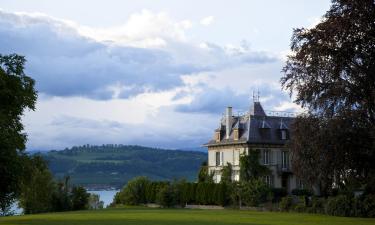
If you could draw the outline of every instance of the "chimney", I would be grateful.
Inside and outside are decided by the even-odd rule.
[[[227,107],[226,110],[226,139],[229,139],[231,129],[232,125],[232,107]]]

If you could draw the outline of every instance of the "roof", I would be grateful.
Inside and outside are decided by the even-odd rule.
[[[228,140],[226,137],[226,130],[225,117],[220,121],[219,128],[221,129],[216,129],[215,132],[221,132],[221,140],[217,141],[213,138],[207,143],[203,146],[223,145],[240,143],[259,144],[275,144],[282,145],[286,143],[286,140],[281,140],[280,130],[285,130],[289,131],[289,128],[294,119],[293,117],[281,116],[267,116],[260,102],[254,102],[254,103],[249,112],[243,115],[236,116],[232,116],[232,127],[229,129],[230,133]],[[239,129],[239,136],[238,140],[234,140],[234,129]]]

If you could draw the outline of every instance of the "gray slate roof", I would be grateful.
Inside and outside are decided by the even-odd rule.
[[[254,102],[254,103],[250,110],[246,115],[236,116],[232,116],[232,126],[230,130],[230,134],[229,139],[226,139],[225,117],[221,121],[218,128],[214,131],[221,131],[221,139],[219,143],[213,138],[207,143],[203,145],[205,146],[221,145],[238,143],[261,144],[274,144],[281,145],[285,144],[287,140],[281,140],[281,130],[286,130],[288,138],[290,135],[289,129],[292,122],[293,122],[294,118],[290,117],[278,116],[267,116],[260,103],[261,102]],[[234,140],[234,129],[239,129],[240,133],[239,140]]]

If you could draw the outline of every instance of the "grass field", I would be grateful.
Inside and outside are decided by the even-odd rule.
[[[268,212],[238,211],[240,210],[199,210],[177,209],[161,209],[139,208],[124,208],[122,209],[109,209],[97,211],[84,211],[60,213],[54,213],[34,215],[7,217],[0,218],[0,224],[15,225],[24,225],[28,224],[33,225],[118,225],[188,225],[209,225],[234,224],[269,225],[314,225],[318,224],[331,225],[360,225],[375,224],[375,219],[335,217],[321,215],[290,213]]]

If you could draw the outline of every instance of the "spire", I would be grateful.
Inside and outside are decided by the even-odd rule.
[[[252,104],[250,108],[250,115],[261,116],[266,116],[266,115],[261,104],[259,98],[260,100],[260,94],[259,89],[255,95],[255,93],[253,90],[253,100]]]

